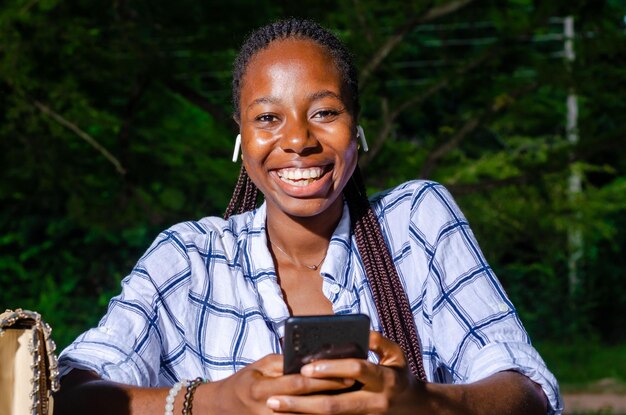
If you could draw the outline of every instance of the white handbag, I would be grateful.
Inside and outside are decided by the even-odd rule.
[[[38,313],[26,310],[16,309],[15,311],[7,310],[0,315],[0,415],[51,415],[53,410],[52,392],[56,392],[59,388],[57,359],[55,353],[55,345],[50,336],[51,330],[50,326],[43,321]]]

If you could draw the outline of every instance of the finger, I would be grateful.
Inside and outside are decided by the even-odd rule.
[[[328,391],[335,391],[345,389],[353,385],[354,381],[350,379],[345,380],[336,378],[322,379],[307,378],[298,374],[288,375],[275,378],[263,378],[257,379],[254,386],[255,392],[255,396],[262,397],[266,397],[272,395],[301,395],[310,394]]]
[[[273,377],[283,376],[283,356],[279,354],[270,354],[251,364],[250,367],[255,369],[261,372],[264,376]]]
[[[367,366],[373,366],[375,365],[363,359],[357,359],[350,358],[346,359],[332,359],[318,360],[302,367],[301,374],[306,377],[322,379],[323,378],[350,378],[355,379],[363,375],[365,371],[369,370]]]
[[[393,390],[404,389],[408,381],[408,368],[378,365],[361,359],[334,359],[332,360],[320,360],[307,365],[302,368],[302,375],[319,379],[336,378],[353,379],[363,384],[362,390],[376,392],[380,392],[384,390]]]
[[[399,345],[392,341],[385,338],[379,333],[374,331],[370,331],[369,344],[370,342],[370,349],[379,356],[379,364],[381,365],[402,368],[406,367],[407,365],[406,359],[402,350]]]
[[[390,368],[374,364],[363,359],[333,359],[331,360],[320,360],[307,365],[303,367],[301,372],[303,376],[319,379],[330,379],[335,378],[352,379],[363,384],[365,389],[373,391],[381,391],[385,382],[396,375],[394,371]]]
[[[385,400],[374,394],[367,392],[355,392],[346,394],[334,395],[288,396],[279,395],[268,398],[266,405],[273,410],[284,414],[295,413],[301,414],[305,413],[316,414],[354,414],[381,413],[385,412],[388,407]]]

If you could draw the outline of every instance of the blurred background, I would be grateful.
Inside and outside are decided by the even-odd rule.
[[[467,216],[486,255],[516,306],[534,342],[567,391],[608,378],[618,384],[626,382],[626,131],[626,0],[413,0],[280,1],[44,0],[3,0],[0,15],[0,307],[36,309],[51,325],[60,348],[100,319],[123,278],[159,232],[177,222],[224,213],[240,167],[230,161],[236,131],[230,100],[231,65],[237,50],[248,32],[275,19],[293,16],[312,18],[336,32],[350,47],[361,72],[362,122],[371,150],[359,160],[371,193],[411,179],[424,178],[439,181],[451,190]]]

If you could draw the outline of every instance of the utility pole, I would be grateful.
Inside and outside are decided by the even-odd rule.
[[[579,265],[583,255],[583,241],[582,230],[578,220],[574,220],[570,225],[568,229],[568,277],[570,297],[573,301],[580,289],[581,279]],[[567,140],[573,150],[579,142],[578,127],[578,102],[576,92],[573,83],[569,87],[567,98],[567,111],[566,130]],[[564,47],[566,66],[570,76],[573,69],[573,63],[575,59],[574,44],[574,21],[573,16],[567,16],[564,20]],[[582,175],[575,162],[570,165],[570,171],[568,183],[568,192],[569,202],[574,206],[580,199],[582,191]]]

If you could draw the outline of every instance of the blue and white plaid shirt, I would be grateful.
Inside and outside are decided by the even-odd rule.
[[[266,211],[263,204],[259,209],[226,220],[214,217],[179,224],[161,233],[122,284],[122,294],[111,300],[108,311],[97,327],[81,335],[59,356],[62,375],[74,368],[91,370],[110,380],[139,386],[167,386],[181,379],[202,376],[211,380],[222,379],[270,353],[281,353],[284,320],[290,315],[283,299],[267,244],[265,227]],[[562,405],[557,383],[530,342],[514,308],[481,252],[465,218],[445,188],[433,182],[413,181],[376,196],[372,204],[409,299],[422,345],[425,369],[430,382],[469,383],[503,370],[518,370],[543,387],[554,413],[561,413]],[[370,316],[373,330],[381,331],[379,319],[350,226],[347,207],[332,238],[322,269],[324,295],[330,300],[336,314],[364,313]]]

